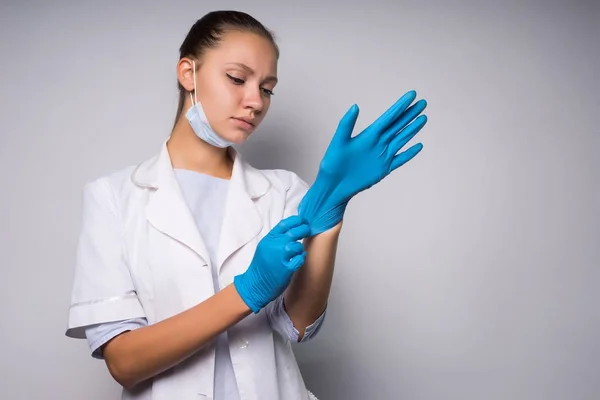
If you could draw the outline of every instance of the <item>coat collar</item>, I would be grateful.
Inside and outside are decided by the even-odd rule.
[[[137,166],[131,176],[133,183],[140,187],[152,190],[146,209],[146,217],[152,226],[195,251],[208,264],[215,262],[219,268],[229,256],[260,233],[263,223],[254,201],[267,193],[270,187],[270,182],[262,172],[247,163],[235,149],[228,148],[234,160],[232,174],[226,199],[218,253],[215,260],[210,260],[209,254],[198,230],[193,216],[180,189],[172,165],[165,140],[159,154]]]
[[[131,176],[133,183],[141,187],[153,189],[157,189],[163,184],[170,184],[175,177],[169,153],[167,147],[167,141],[164,141],[158,154],[151,158],[143,162],[136,167]],[[239,152],[230,146],[228,150],[234,161],[231,182],[240,184],[251,198],[255,199],[261,197],[266,194],[270,187],[270,182],[261,171],[253,167],[247,162],[243,158]]]

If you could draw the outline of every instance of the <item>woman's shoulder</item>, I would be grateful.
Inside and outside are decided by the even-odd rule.
[[[107,171],[87,181],[83,184],[82,193],[84,204],[88,206],[94,205],[101,208],[106,208],[116,210],[123,208],[124,205],[132,196],[134,186],[131,180],[131,177],[136,167],[132,165]]]
[[[296,172],[286,169],[261,169],[260,171],[265,178],[271,183],[269,191],[271,195],[279,199],[284,206],[285,210],[284,215],[290,215],[297,212],[298,204],[305,195],[308,190],[309,186]]]
[[[128,166],[114,169],[106,171],[90,179],[84,183],[84,190],[92,190],[104,186],[108,186],[115,190],[126,188],[131,182],[131,177],[136,167],[135,165],[130,165]]]
[[[296,187],[307,188],[308,184],[301,178],[299,174],[291,170],[285,169],[261,169],[260,171],[271,183],[271,184],[281,188],[285,191],[289,191],[291,189],[295,189]]]
[[[301,178],[299,174],[289,169],[281,168],[268,168],[255,166],[244,156],[235,150],[233,152],[235,159],[235,163],[238,167],[237,170],[241,170],[245,176],[250,178],[257,177],[256,181],[260,182],[265,179],[269,182],[268,186],[272,189],[277,189],[284,192],[296,186],[308,186],[305,181]],[[234,170],[236,170],[235,165]]]

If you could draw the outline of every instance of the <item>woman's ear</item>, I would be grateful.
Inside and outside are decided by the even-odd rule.
[[[194,60],[184,57],[177,62],[177,75],[179,83],[183,88],[189,92],[193,91],[194,87],[194,73],[193,68]],[[198,66],[196,62],[196,69]]]

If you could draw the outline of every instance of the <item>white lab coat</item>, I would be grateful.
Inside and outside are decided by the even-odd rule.
[[[214,294],[209,256],[192,216],[179,189],[165,142],[159,154],[137,166],[133,166],[102,177],[84,187],[82,223],[68,324],[67,337],[85,338],[85,327],[93,324],[142,317],[152,324],[191,308]],[[233,172],[226,201],[219,248],[216,261],[221,288],[232,283],[234,276],[245,271],[252,260],[257,244],[281,219],[296,213],[298,204],[308,187],[295,173],[283,170],[258,170],[249,165],[235,150],[230,149],[234,159]],[[242,400],[309,400],[309,396],[287,335],[271,326],[264,310],[248,317],[228,330],[231,357]],[[193,400],[212,399],[215,361],[214,346],[207,346],[180,364],[131,390],[124,390],[122,398],[140,400]]]

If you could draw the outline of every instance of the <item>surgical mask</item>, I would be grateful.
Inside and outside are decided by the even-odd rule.
[[[187,111],[186,116],[187,120],[198,137],[208,143],[216,147],[223,148],[234,145],[235,143],[226,140],[216,133],[211,127],[200,102],[198,102],[196,94],[197,92],[196,88],[195,61],[193,61],[194,96],[193,98],[190,92],[190,96],[192,107]]]

